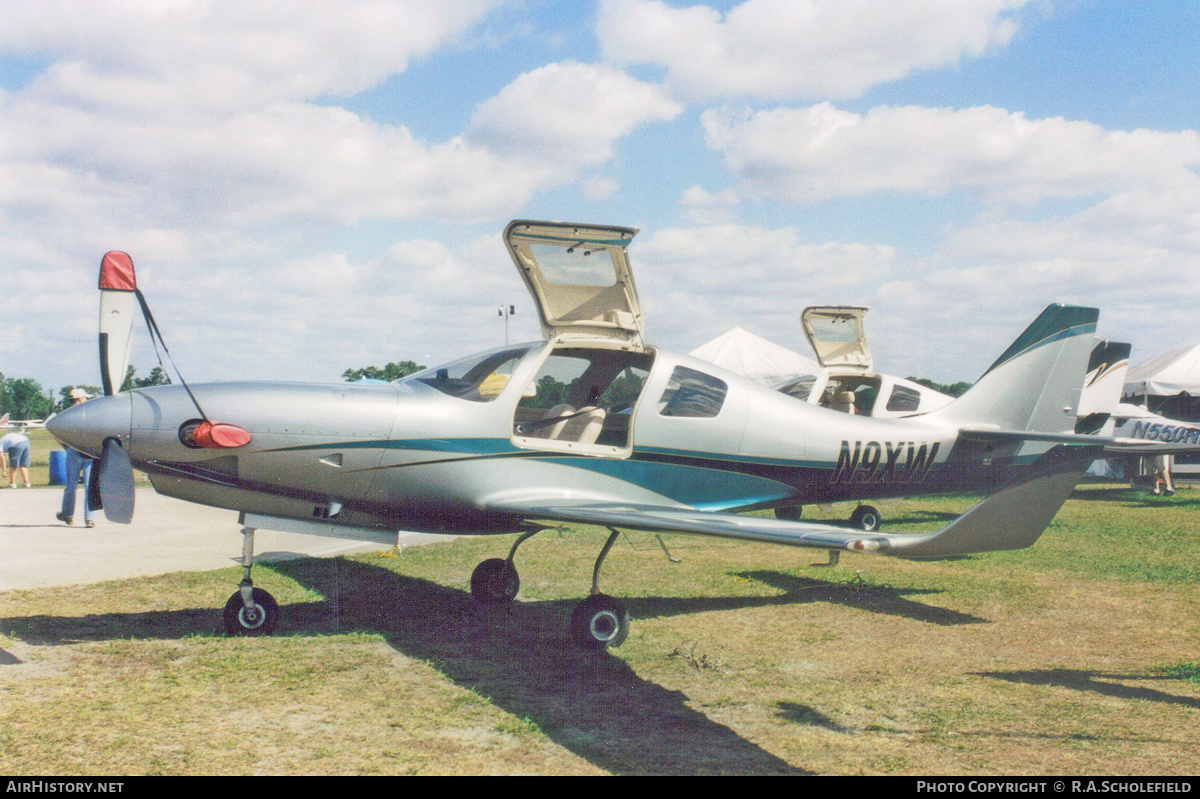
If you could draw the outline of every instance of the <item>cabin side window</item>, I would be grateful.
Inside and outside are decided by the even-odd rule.
[[[724,402],[727,391],[727,385],[723,380],[687,367],[679,366],[674,370],[658,403],[659,413],[664,416],[701,418],[710,418],[718,415]]]
[[[886,410],[890,412],[915,412],[919,410],[921,396],[918,391],[903,386],[897,385],[893,389],[892,393],[887,402],[886,406]]]

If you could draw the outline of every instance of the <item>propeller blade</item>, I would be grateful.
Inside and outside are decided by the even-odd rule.
[[[123,524],[130,524],[133,517],[135,500],[133,471],[131,461],[116,438],[105,439],[100,461],[93,465],[93,477],[96,483],[106,518],[110,521]]]
[[[89,476],[87,486],[87,502],[89,507],[93,510],[103,510],[103,505],[99,482],[99,467],[98,462],[93,462],[92,467],[89,472]]]
[[[99,345],[101,373],[104,395],[112,395],[119,391],[124,380],[129,360],[135,309],[137,305],[136,288],[136,278],[132,261],[129,255],[123,252],[111,251],[103,257],[100,270],[99,287],[101,292]]]

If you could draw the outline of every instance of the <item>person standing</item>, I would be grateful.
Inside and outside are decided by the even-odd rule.
[[[66,452],[66,472],[61,511],[55,514],[57,519],[69,525],[73,523],[76,501],[76,493],[81,476],[85,485],[89,484],[93,461],[90,457],[74,449],[63,445]],[[70,406],[78,405],[92,397],[81,388],[73,388],[69,394]],[[94,513],[88,500],[88,490],[84,489],[84,512],[85,526],[91,528],[95,526]]]
[[[0,438],[0,468],[11,478],[9,488],[17,488],[17,474],[19,469],[25,488],[31,488],[29,475],[30,455],[30,443],[28,437],[18,432],[11,432]]]
[[[1176,491],[1170,474],[1171,456],[1167,455],[1154,455],[1149,460],[1152,474],[1155,479],[1153,494],[1158,495],[1164,492],[1168,495],[1173,495]]]

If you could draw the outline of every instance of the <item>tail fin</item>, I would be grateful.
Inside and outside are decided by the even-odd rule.
[[[968,391],[955,401],[929,415],[961,426],[980,425],[1006,430],[1061,433],[1074,431],[1080,395],[1093,346],[1098,309],[1056,304],[1046,308]]]
[[[1092,352],[1080,400],[1076,432],[1084,434],[1097,432],[1104,426],[1119,404],[1129,364],[1131,344],[1099,340]]]

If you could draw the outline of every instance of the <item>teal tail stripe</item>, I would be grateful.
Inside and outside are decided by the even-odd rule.
[[[1095,333],[1099,313],[1098,309],[1078,306],[1052,305],[1047,307],[989,368],[984,374],[989,373],[1008,361],[1036,348],[1072,336]]]

